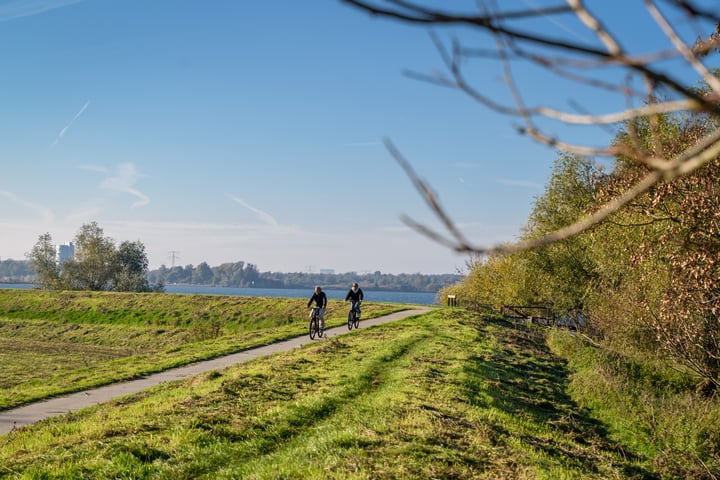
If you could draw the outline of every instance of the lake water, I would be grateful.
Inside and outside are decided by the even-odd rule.
[[[217,295],[269,297],[304,298],[309,299],[312,295],[312,289],[282,289],[260,288],[242,288],[186,285],[165,285],[165,292],[175,294],[194,294]],[[368,289],[363,289],[365,300],[372,302],[384,302],[432,305],[437,303],[437,293],[425,292],[376,291]],[[344,300],[347,290],[324,289],[328,299]],[[33,284],[0,284],[0,288],[33,288]]]

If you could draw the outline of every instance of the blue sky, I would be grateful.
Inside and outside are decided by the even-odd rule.
[[[408,229],[399,219],[404,214],[435,228],[437,224],[403,172],[381,143],[388,137],[435,190],[463,232],[481,246],[515,239],[546,179],[557,152],[515,134],[511,120],[489,111],[457,92],[406,77],[402,71],[433,72],[443,66],[426,30],[372,17],[333,0],[269,0],[259,1],[215,0],[0,0],[0,85],[0,149],[3,158],[0,185],[0,258],[23,259],[42,233],[49,232],[57,243],[70,242],[84,222],[96,221],[114,241],[139,240],[145,244],[152,269],[173,261],[179,265],[244,261],[256,264],[261,271],[381,271],[387,273],[453,273],[464,267],[466,259]],[[470,68],[488,95],[507,96],[497,72]],[[572,98],[562,85],[533,78],[530,96]],[[575,24],[560,25],[549,21],[541,27],[591,39]],[[607,141],[607,133],[582,137],[588,143]],[[542,2],[515,2],[524,7]]]

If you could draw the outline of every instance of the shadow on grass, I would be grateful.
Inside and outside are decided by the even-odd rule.
[[[240,445],[233,453],[235,460],[244,458],[248,460],[270,455],[283,449],[293,439],[304,435],[362,397],[367,396],[384,385],[388,372],[392,372],[396,362],[401,361],[420,339],[414,338],[391,344],[380,354],[355,368],[351,377],[328,393],[306,396],[302,395],[317,381],[311,376],[292,373],[286,379],[267,374],[245,375],[222,383],[222,407],[220,402],[213,403],[213,409],[228,408],[227,416],[218,417],[216,411],[205,417],[199,417],[193,428],[207,431],[210,438]],[[289,405],[276,415],[258,415],[248,414],[241,429],[235,428],[231,419],[237,418],[237,405],[274,405],[279,402]],[[347,346],[338,337],[314,345],[306,351],[308,356],[328,354],[342,355]],[[306,372],[314,363],[305,359],[294,361],[294,369],[301,363],[299,370]],[[353,439],[353,447],[368,446]],[[200,442],[205,442],[208,438],[202,437]],[[325,356],[319,362],[328,360]]]
[[[517,425],[532,424],[537,427],[548,425],[556,434],[544,436],[527,432],[540,431],[540,428],[519,428],[514,432],[497,422],[489,426],[498,439],[516,438],[536,451],[542,451],[552,461],[589,473],[598,474],[610,463],[630,478],[655,479],[659,477],[638,465],[643,459],[628,451],[626,447],[610,439],[605,425],[590,416],[589,412],[579,407],[567,394],[570,372],[564,360],[552,354],[544,341],[542,334],[537,328],[516,324],[498,318],[487,318],[477,324],[478,333],[483,343],[494,336],[496,347],[487,353],[471,357],[465,368],[465,388],[468,401],[476,406],[496,409],[517,418]]]

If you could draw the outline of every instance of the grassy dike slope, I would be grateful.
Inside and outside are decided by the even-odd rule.
[[[59,394],[72,392],[140,376],[305,334],[307,327],[307,300],[302,299],[192,295],[114,293],[102,292],[64,292],[0,289],[0,410]],[[405,309],[405,306],[367,302],[363,309],[364,318],[372,318]],[[346,321],[347,304],[331,300],[326,317],[329,326],[338,326]]]
[[[0,438],[0,478],[86,478],[221,479],[336,478],[341,479],[416,478],[558,479],[657,478],[645,470],[648,460],[633,454],[631,449],[611,439],[604,428],[568,397],[569,372],[564,361],[550,352],[541,331],[482,318],[462,310],[443,310],[309,344],[301,348],[176,383],[166,384],[145,392],[22,429]]]

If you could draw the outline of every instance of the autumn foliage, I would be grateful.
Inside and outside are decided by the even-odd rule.
[[[536,249],[507,256],[487,256],[474,262],[463,285],[459,287],[464,297],[479,303],[550,304],[561,317],[581,309],[588,322],[584,327],[596,340],[658,355],[683,365],[699,377],[698,387],[705,395],[714,392],[720,384],[720,159],[715,159],[693,174],[670,182],[661,182],[603,223],[579,235]],[[592,212],[647,173],[649,167],[618,155],[609,172],[589,160],[562,153],[558,158],[544,194],[538,197],[522,238],[540,236]],[[683,150],[716,127],[707,117],[697,115],[689,117],[666,117],[652,127],[641,124],[630,125],[617,136],[616,143],[639,142],[646,151],[662,151],[666,156]]]

